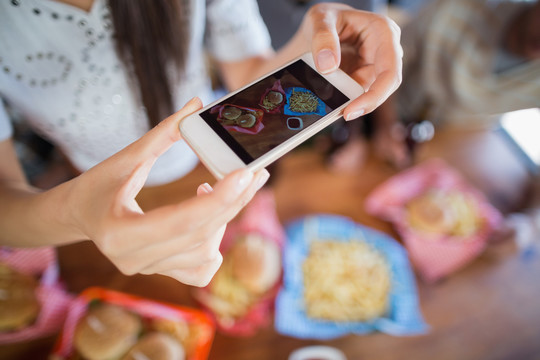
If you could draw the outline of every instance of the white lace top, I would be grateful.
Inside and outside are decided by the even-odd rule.
[[[95,0],[89,12],[52,0],[0,0],[0,96],[29,123],[32,128],[58,146],[79,170],[85,171],[126,146],[143,135],[150,128],[136,88],[115,52],[111,19],[106,0]],[[189,22],[190,40],[185,72],[175,89],[175,104],[178,109],[194,96],[199,96],[205,104],[212,100],[212,91],[204,60],[205,50],[220,61],[232,61],[258,54],[270,47],[270,39],[254,0],[184,0],[185,21]],[[189,172],[197,164],[197,159],[184,142],[180,141],[159,159],[153,167],[146,185],[157,185],[175,180]],[[8,138],[12,133],[7,112],[0,101],[0,140]]]

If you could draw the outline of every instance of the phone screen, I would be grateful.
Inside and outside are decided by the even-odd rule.
[[[308,127],[329,113],[345,103],[350,99],[302,60],[297,61],[253,84],[200,114],[206,123],[222,138],[244,163],[248,164]]]

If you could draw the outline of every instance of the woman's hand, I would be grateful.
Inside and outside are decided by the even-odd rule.
[[[303,37],[303,41],[310,44],[314,59],[319,71],[323,73],[329,73],[340,67],[364,87],[366,93],[354,100],[344,111],[344,115],[347,120],[351,120],[372,111],[380,105],[397,89],[401,82],[403,52],[400,43],[400,29],[393,21],[386,17],[373,13],[354,9],[346,5],[333,3],[324,3],[313,6],[306,15],[297,36]]]
[[[263,170],[255,174],[247,170],[236,171],[217,183],[214,190],[206,183],[198,188],[198,196],[181,203],[162,207],[144,213],[134,199],[142,187],[155,160],[180,138],[178,123],[186,116],[202,107],[198,99],[190,102],[180,111],[166,119],[140,139],[113,156],[66,184],[69,188],[66,204],[70,214],[69,223],[81,232],[79,236],[93,240],[99,249],[125,274],[164,274],[190,285],[203,286],[209,282],[223,261],[219,248],[226,224],[248,203],[255,193],[268,180],[268,172]]]
[[[235,62],[219,62],[222,77],[230,89],[236,89],[290,61],[306,52],[312,52],[317,68],[322,73],[330,73],[338,68],[342,69],[363,86],[366,92],[351,102],[344,111],[345,119],[351,120],[371,112],[385,101],[400,86],[402,75],[402,57],[403,53],[400,43],[400,29],[391,19],[375,13],[357,10],[347,5],[335,3],[322,3],[313,6],[306,14],[299,29],[290,41],[276,53],[271,48],[263,55]]]

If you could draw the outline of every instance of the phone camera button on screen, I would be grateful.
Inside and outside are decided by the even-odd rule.
[[[287,127],[291,130],[301,130],[303,127],[303,122],[301,118],[297,117],[291,117],[287,119]]]

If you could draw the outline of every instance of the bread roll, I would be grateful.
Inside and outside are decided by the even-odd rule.
[[[106,304],[101,304],[91,309],[79,322],[75,330],[74,337],[74,344],[77,351],[84,357],[90,360],[105,360],[121,358],[137,341],[138,336],[142,328],[141,320],[138,316],[118,306]]]
[[[167,334],[158,332],[152,332],[142,337],[129,351],[121,360],[184,360],[186,356],[184,348],[180,343],[171,336]]]
[[[269,91],[266,97],[269,102],[276,105],[280,104],[283,100],[283,95],[279,92],[273,91]]]
[[[278,280],[281,273],[281,262],[280,251],[278,247],[274,242],[266,240],[261,236],[257,234],[249,234],[235,244],[230,252],[233,276],[249,290],[254,293],[263,293],[272,287]]]
[[[230,106],[224,108],[221,114],[223,118],[227,119],[228,120],[236,120],[242,113],[242,112],[239,108]]]
[[[256,118],[254,115],[250,114],[245,114],[239,117],[238,117],[237,121],[238,125],[245,128],[249,128],[254,126],[256,122]]]
[[[40,308],[36,293],[38,282],[34,277],[19,272],[4,264],[0,263],[0,331],[7,331],[20,329],[30,324],[37,318]]]
[[[429,192],[411,200],[407,205],[409,224],[414,228],[421,231],[430,233],[445,234],[451,233],[455,223],[455,219],[449,206],[444,197],[435,192]]]
[[[409,223],[412,228],[424,232],[461,237],[465,240],[479,230],[483,224],[483,220],[479,211],[477,201],[473,197],[466,193],[458,190],[445,191],[439,190],[431,190],[410,201],[407,205]]]

